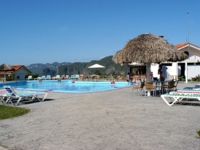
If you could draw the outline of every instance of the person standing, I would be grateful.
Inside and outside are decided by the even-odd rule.
[[[164,89],[165,83],[164,85],[165,80],[167,77],[167,70],[166,72],[167,68],[165,65],[160,65],[162,64],[159,65],[158,74],[160,74],[161,88],[161,92],[164,93]]]
[[[130,72],[128,72],[126,76],[126,79],[129,85],[130,77]]]
[[[167,67],[164,65],[163,64],[161,69],[162,75],[162,79],[164,82],[167,77]]]
[[[158,73],[160,77],[159,76],[161,82],[163,80],[162,75],[162,65],[160,64],[158,69]]]

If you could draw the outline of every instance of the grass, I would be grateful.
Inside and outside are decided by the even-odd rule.
[[[30,113],[30,109],[25,108],[17,107],[12,106],[0,105],[0,120],[3,119],[11,118],[20,116],[28,113],[29,111]]]

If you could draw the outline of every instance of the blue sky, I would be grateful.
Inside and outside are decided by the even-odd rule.
[[[118,50],[122,49],[127,42],[141,34],[150,33],[157,35],[163,35],[168,42],[174,45],[188,41],[188,30],[189,32],[189,42],[194,44],[200,47],[200,0],[1,0],[0,3],[0,49],[1,53],[0,58],[0,64],[6,63],[11,65],[18,64],[29,65],[33,63],[73,62],[88,62],[92,60],[98,60],[106,56],[114,55]]]

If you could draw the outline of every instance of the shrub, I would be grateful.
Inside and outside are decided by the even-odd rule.
[[[196,131],[196,132],[200,138],[200,130]]]
[[[184,81],[185,79],[185,77],[183,76],[178,76],[178,80],[180,81]]]
[[[199,75],[197,76],[192,78],[192,81],[200,81],[200,76]]]

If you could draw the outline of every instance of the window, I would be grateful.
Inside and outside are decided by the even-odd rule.
[[[20,76],[17,76],[17,80],[21,79],[20,78]]]
[[[189,52],[187,51],[183,52],[188,56],[189,56]]]

